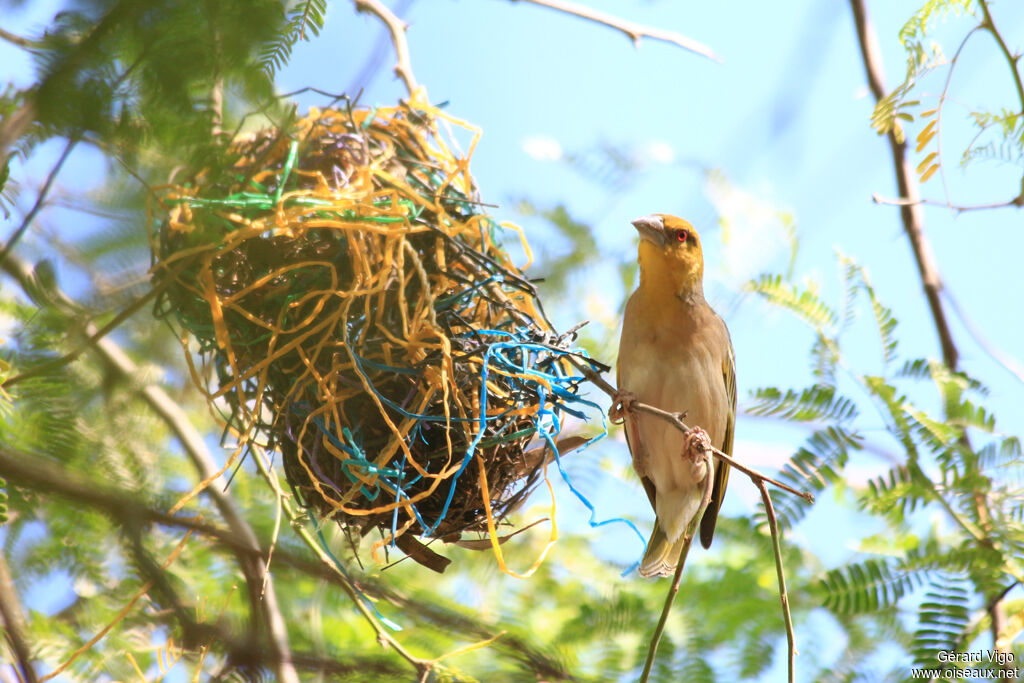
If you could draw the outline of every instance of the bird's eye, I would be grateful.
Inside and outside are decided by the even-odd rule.
[[[687,231],[682,229],[676,231],[675,235],[678,242],[682,243],[687,241],[689,235]]]

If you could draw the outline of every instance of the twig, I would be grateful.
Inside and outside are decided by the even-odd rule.
[[[14,656],[18,673],[25,683],[37,683],[38,679],[32,663],[31,653],[25,637],[23,619],[18,598],[8,566],[4,556],[0,553],[0,611],[7,641]]]
[[[667,622],[668,617],[680,586],[685,560],[697,528],[704,514],[712,496],[714,479],[713,460],[710,453],[705,450],[702,454],[706,474],[704,490],[699,508],[685,530],[685,542],[678,558],[676,570],[657,625],[650,642],[648,652],[639,682],[647,683],[656,656],[657,650]]]
[[[1024,195],[1005,201],[971,205],[958,205],[947,202],[923,198],[910,199],[904,198],[887,198],[873,192],[872,199],[876,204],[898,206],[902,207],[923,205],[945,207],[958,213],[1005,208],[1021,208],[1024,204]]]
[[[389,38],[387,33],[382,33],[375,42],[373,48],[368,52],[365,60],[356,75],[351,81],[345,92],[352,93],[355,98],[355,93],[360,93],[367,89],[374,77],[379,71],[379,65],[385,57],[388,47]],[[393,12],[400,16],[405,16],[415,0],[400,0],[394,4]]]
[[[33,377],[46,374],[65,366],[74,361],[86,351],[94,347],[108,334],[147,303],[160,292],[156,289],[151,290],[131,303],[102,328],[98,329],[91,324],[87,325],[85,331],[87,339],[70,352],[60,357],[47,362],[14,376],[0,384],[0,389],[7,389],[16,384]],[[0,262],[0,266],[5,266],[6,262]],[[8,261],[13,259],[9,256]]]
[[[415,657],[391,636],[366,604],[366,600],[360,594],[359,590],[304,526],[302,516],[295,511],[285,496],[276,477],[265,462],[259,446],[253,443],[252,451],[258,471],[271,487],[278,499],[293,528],[303,541],[338,578],[338,582],[353,604],[374,631],[378,640],[383,646],[388,647],[410,664],[420,676],[427,676],[435,667],[435,662]]]
[[[801,491],[772,478],[737,461],[731,456],[713,447],[704,447],[717,458],[746,475],[755,481],[762,480],[801,498],[809,503],[814,503],[814,495],[808,491]],[[672,423],[676,428],[685,433],[691,429],[683,422],[679,414],[663,410],[634,400],[629,406],[630,410],[651,414]],[[597,373],[575,358],[569,358],[586,378],[611,397],[617,393],[615,388]]]
[[[510,0],[514,2],[528,2],[603,25],[621,32],[638,47],[643,38],[670,43],[689,51],[717,62],[723,61],[710,47],[677,32],[641,25],[568,0]]]
[[[404,83],[409,94],[412,95],[416,90],[418,86],[413,74],[407,38],[405,34],[406,26],[403,21],[379,0],[354,0],[356,9],[361,12],[365,11],[374,14],[384,23],[390,34],[396,52],[397,62],[394,68],[394,72]]]
[[[979,0],[979,4],[983,12],[984,16],[981,26],[989,32],[996,41],[1012,73],[1012,77],[1021,107],[1020,113],[1024,114],[1024,84],[1017,66],[1021,56],[1012,54],[1002,36],[996,27],[989,9],[987,0]],[[1015,206],[1024,206],[1024,177],[1021,179],[1021,192],[1014,201]]]
[[[781,543],[776,514],[767,488],[763,480],[755,482],[759,488],[765,508],[772,539],[779,589],[779,594],[783,612],[788,644],[788,683],[793,683],[795,674],[795,656],[797,652],[795,642],[795,635],[790,608],[782,559]]]
[[[42,42],[29,39],[10,32],[0,27],[0,39],[22,48],[29,49],[29,50],[38,48],[42,46]]]
[[[945,291],[944,296],[957,316],[968,332],[981,349],[987,353],[993,361],[1000,365],[1020,382],[1024,383],[1024,367],[1020,363],[987,340],[966,313],[949,291]]]
[[[71,152],[77,143],[78,139],[70,138],[58,160],[48,175],[37,196],[35,203],[31,209],[25,216],[21,224],[12,234],[0,252],[0,263],[3,263],[5,258],[24,234],[43,206],[47,196],[56,178]]]

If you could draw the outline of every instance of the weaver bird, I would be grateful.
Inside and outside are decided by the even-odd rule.
[[[731,455],[736,411],[735,359],[726,324],[705,301],[702,284],[703,260],[700,238],[689,222],[671,215],[655,214],[632,221],[641,238],[638,251],[641,282],[626,304],[617,367],[618,392],[611,412],[614,419],[627,414],[626,433],[635,471],[641,479],[657,518],[639,573],[646,577],[672,575],[692,540],[684,533],[700,507],[708,474],[698,441]],[[714,478],[711,498],[700,524],[700,540],[705,549],[710,546],[729,474],[728,465],[713,458]],[[633,400],[685,416],[685,422],[693,427],[686,435],[665,419],[648,414],[628,411]]]

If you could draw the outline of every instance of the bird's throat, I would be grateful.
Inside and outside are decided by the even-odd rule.
[[[638,292],[645,298],[655,302],[660,300],[666,302],[674,298],[686,304],[698,304],[704,301],[702,282],[702,265],[698,262],[667,257],[652,248],[644,250],[645,243],[640,250],[639,261],[641,274]]]

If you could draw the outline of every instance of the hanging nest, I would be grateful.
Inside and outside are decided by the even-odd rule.
[[[175,319],[195,340],[216,381],[203,382],[195,368],[192,376],[211,400],[229,407],[228,423],[246,440],[259,436],[282,453],[285,476],[302,505],[364,534],[376,528],[422,563],[441,571],[447,562],[412,537],[458,538],[465,531],[493,531],[539,479],[551,449],[523,450],[531,440],[554,445],[564,412],[580,416],[579,377],[568,361],[573,334],[558,336],[545,316],[534,288],[498,245],[499,233],[508,231],[484,214],[465,158],[453,154],[454,137],[439,132],[454,123],[474,132],[470,155],[479,133],[426,105],[312,110],[306,118],[235,139],[226,168],[202,170],[187,184],[162,188],[156,196],[161,211],[152,236],[159,315]]]

